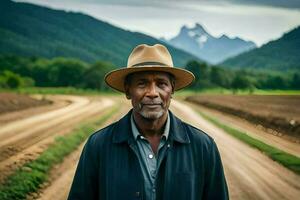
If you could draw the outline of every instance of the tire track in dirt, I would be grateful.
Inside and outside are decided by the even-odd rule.
[[[73,179],[78,162],[82,149],[85,143],[85,141],[80,147],[70,155],[66,158],[65,158],[63,163],[55,168],[51,173],[49,183],[45,184],[47,185],[37,193],[30,196],[28,199],[35,199],[42,200],[64,200],[67,198]],[[130,108],[130,102],[127,101],[126,103],[123,102],[124,100],[121,101],[119,97],[114,99],[124,106],[120,108],[119,112],[115,114],[112,118],[105,122],[100,128],[104,127],[120,119],[122,115],[126,114]]]
[[[265,199],[285,199],[287,200],[300,198],[300,177],[269,158],[256,149],[254,149],[229,135],[222,130],[209,123],[188,106],[182,103],[172,100],[171,108],[176,115],[188,122],[201,129],[214,138],[214,139],[218,145],[222,158],[228,183],[231,199],[258,199],[256,200]]]
[[[8,124],[0,129],[0,169],[1,173],[0,178],[0,182],[19,166],[20,166],[29,160],[35,159],[53,140],[56,136],[69,133],[76,125],[84,120],[87,120],[96,116],[103,112],[105,108],[113,105],[115,102],[107,98],[95,98],[91,99],[86,97],[68,96],[60,96],[64,101],[67,100],[72,102],[72,103],[62,108],[33,116],[25,119],[15,121]]]

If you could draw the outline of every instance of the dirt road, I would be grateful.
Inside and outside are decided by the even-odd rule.
[[[260,200],[273,199],[289,200],[298,199],[300,195],[300,177],[267,157],[257,150],[254,149],[227,134],[222,130],[209,123],[197,114],[196,112],[186,105],[177,101],[172,101],[172,108],[175,114],[186,121],[203,130],[215,139],[221,154],[229,187],[231,199],[253,199]]]
[[[42,190],[40,192],[38,200],[64,200],[67,198],[72,182],[78,162],[78,160],[84,144],[82,144],[79,148],[65,159],[63,163],[54,170],[53,170],[51,174],[52,180],[49,186]],[[103,125],[103,127],[121,118],[121,116],[126,114],[130,107],[130,105],[128,101],[126,102],[122,102],[123,106],[122,107],[119,111],[119,113],[117,113],[109,120]],[[29,199],[33,198],[31,196]]]
[[[1,173],[0,178],[1,182],[8,174],[28,160],[36,158],[53,140],[56,136],[66,134],[75,127],[78,123],[90,118],[97,116],[106,108],[114,104],[113,100],[106,98],[92,98],[73,96],[54,96],[49,97],[56,102],[63,102],[65,103],[57,103],[65,105],[57,109],[44,112],[16,120],[1,125],[0,132],[0,169]]]
[[[173,101],[171,105],[171,110],[179,117],[199,128],[203,130],[213,137],[218,145],[222,158],[229,187],[231,199],[259,199],[297,199],[300,195],[300,177],[270,159],[258,151],[237,140],[221,130],[206,121],[202,118],[190,107],[178,101]],[[66,158],[62,164],[56,167],[51,176],[50,185],[41,190],[41,195],[39,199],[54,199],[61,200],[66,198],[74,173],[75,168],[82,148],[79,149]],[[119,119],[130,107],[128,101],[114,99],[113,101],[107,100],[107,106],[116,103],[122,103],[123,109],[110,120]],[[97,106],[87,106],[93,102],[85,99],[78,100],[76,96],[74,100],[83,106],[79,108],[86,108],[87,113],[94,111]],[[27,136],[18,136],[17,139],[13,139],[10,133],[6,132],[11,145],[19,142],[18,138],[21,140]],[[60,126],[73,120],[74,116],[69,118],[63,118]],[[78,107],[72,109],[62,115],[68,116],[72,111],[77,113]],[[33,125],[33,123],[22,129],[27,133]],[[104,107],[103,100],[98,107],[100,108]],[[4,133],[0,133],[0,138],[3,138]],[[15,129],[7,127],[6,130],[13,130]],[[46,115],[51,116],[51,114],[44,113]],[[51,120],[56,120],[56,116]],[[1,144],[7,144],[7,141]],[[66,108],[70,109],[68,105]],[[18,152],[25,152],[23,150]],[[32,120],[35,121],[34,117]]]

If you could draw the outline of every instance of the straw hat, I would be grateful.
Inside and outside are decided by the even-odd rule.
[[[177,68],[173,66],[172,58],[169,52],[166,47],[160,44],[156,44],[153,46],[149,46],[145,44],[141,44],[134,48],[128,59],[127,67],[121,68],[110,72],[105,75],[105,82],[111,87],[121,92],[125,92],[124,83],[126,76],[132,73],[146,71],[153,71],[166,72],[172,74],[175,78],[175,86],[174,90],[178,90],[183,88],[187,86],[192,83],[195,78],[192,72],[181,68]]]

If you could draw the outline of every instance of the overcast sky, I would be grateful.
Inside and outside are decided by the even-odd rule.
[[[101,20],[103,20],[127,30],[142,32],[158,38],[163,37],[168,38],[176,36],[183,25],[190,27],[197,23],[202,24],[208,32],[214,36],[221,36],[223,33],[230,37],[238,37],[255,42],[259,46],[271,40],[279,38],[284,33],[300,25],[300,0],[17,0],[27,2],[70,11],[79,11],[90,15]]]

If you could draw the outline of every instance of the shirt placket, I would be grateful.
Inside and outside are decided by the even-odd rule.
[[[156,183],[157,171],[161,162],[162,158],[164,157],[165,151],[164,144],[166,143],[165,138],[166,137],[162,137],[161,141],[158,148],[158,152],[156,156],[155,155],[152,149],[150,144],[147,140],[147,139],[142,136],[141,135],[141,139],[144,144],[144,146],[147,148],[144,148],[144,154],[143,156],[147,159],[145,159],[147,163],[146,164],[149,178],[150,176],[151,184],[151,188],[149,188],[151,191],[151,200],[154,200],[156,197]]]

